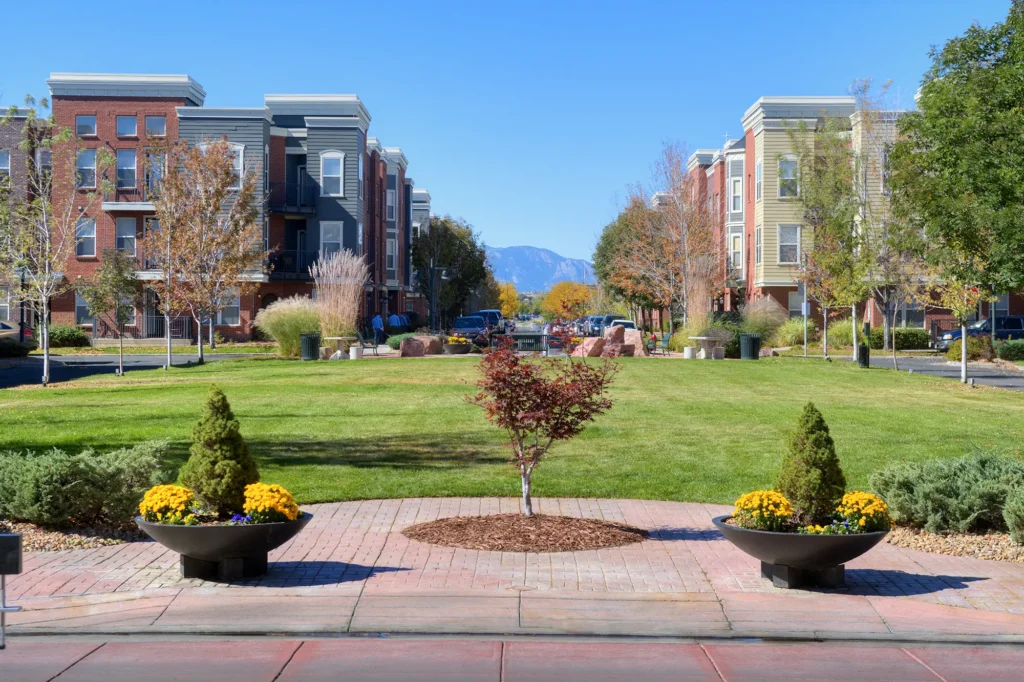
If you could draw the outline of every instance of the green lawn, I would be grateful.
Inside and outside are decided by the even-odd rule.
[[[478,358],[305,363],[268,358],[211,362],[203,367],[131,372],[126,378],[94,377],[67,386],[0,391],[0,449],[113,447],[159,437],[172,440],[175,465],[187,457],[188,433],[199,415],[209,383],[218,383],[229,396],[265,480],[285,485],[302,502],[384,497],[518,494],[518,481],[498,430],[486,423],[479,409],[463,401],[475,381]],[[536,495],[626,497],[730,503],[743,491],[772,485],[790,431],[804,402],[813,399],[828,420],[851,486],[866,487],[868,474],[885,462],[957,455],[973,445],[1018,448],[1024,424],[1024,394],[983,388],[967,389],[952,381],[879,369],[865,371],[848,364],[780,358],[755,362],[710,362],[627,358],[613,388],[614,408],[573,442],[557,444],[535,475]]]

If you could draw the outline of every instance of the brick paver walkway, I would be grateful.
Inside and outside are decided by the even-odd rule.
[[[500,498],[439,498],[433,499],[376,500],[307,506],[315,518],[295,540],[271,554],[271,570],[264,579],[226,586],[179,578],[176,555],[152,541],[95,549],[26,555],[24,573],[8,581],[9,598],[31,610],[12,619],[21,624],[61,622],[65,625],[167,623],[183,604],[231,604],[244,596],[273,599],[288,595],[333,597],[352,600],[378,594],[387,605],[386,595],[401,595],[407,606],[413,597],[444,597],[456,618],[458,598],[494,597],[479,618],[500,618],[504,607],[516,611],[520,627],[526,618],[523,603],[550,604],[627,602],[646,605],[645,616],[684,603],[692,626],[694,613],[706,611],[711,619],[756,623],[759,628],[780,619],[765,611],[788,605],[801,610],[816,631],[833,630],[828,609],[839,603],[870,631],[895,632],[893,623],[922,614],[954,613],[962,620],[971,611],[988,620],[982,630],[1024,632],[1024,565],[935,555],[883,544],[847,566],[847,587],[832,593],[779,590],[760,577],[758,562],[734,548],[712,527],[711,517],[730,511],[722,506],[637,500],[537,499],[538,512],[621,521],[652,532],[645,542],[620,548],[572,553],[536,554],[473,551],[432,546],[406,539],[399,531],[409,525],[455,515],[465,516],[519,511],[519,500]],[[43,616],[42,610],[88,606],[79,620]],[[348,615],[344,627],[349,628],[359,616]],[[931,605],[963,607],[947,612]],[[132,600],[134,610],[125,611],[125,600]],[[342,610],[356,607],[344,600]],[[325,612],[325,623],[336,622]]]

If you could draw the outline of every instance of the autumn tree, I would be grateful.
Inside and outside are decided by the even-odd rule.
[[[588,424],[613,406],[607,392],[618,367],[607,359],[599,364],[580,360],[551,358],[540,360],[522,356],[516,352],[511,339],[504,339],[493,351],[485,355],[480,364],[481,378],[478,383],[479,392],[468,400],[484,409],[487,419],[507,432],[513,455],[512,461],[519,471],[525,515],[532,516],[532,474],[555,441],[568,440],[580,434]]]
[[[627,208],[619,213],[615,220],[605,226],[598,241],[593,256],[594,270],[599,284],[595,289],[594,310],[604,313],[620,301],[627,307],[640,310],[663,305],[655,299],[650,283],[643,275],[630,267],[624,254],[635,231],[631,221],[636,217],[636,212],[630,212]]]
[[[255,169],[243,169],[239,176],[234,149],[225,139],[191,146],[181,141],[167,151],[165,168],[153,203],[160,227],[144,237],[144,249],[147,256],[165,270],[165,280],[154,283],[167,319],[173,310],[187,310],[198,326],[198,358],[203,361],[202,323],[209,318],[211,325],[218,313],[233,300],[251,291],[260,278],[266,257],[262,226],[258,220],[260,207],[258,193],[262,175]]]
[[[514,284],[509,281],[500,285],[500,292],[499,297],[501,314],[507,318],[513,318],[518,314],[520,307],[520,302],[519,295]]]
[[[122,250],[115,249],[104,251],[102,263],[91,278],[80,278],[75,287],[87,304],[91,316],[98,322],[105,320],[116,332],[119,344],[119,375],[124,375],[123,352],[124,327],[133,320],[141,303],[141,291],[136,273],[137,265],[135,257]]]
[[[74,285],[64,274],[79,245],[79,226],[85,233],[91,223],[95,240],[94,217],[98,211],[102,195],[114,186],[106,174],[114,164],[113,155],[103,148],[86,149],[68,128],[56,125],[52,117],[42,116],[39,112],[48,108],[48,101],[27,96],[26,101],[25,121],[20,130],[19,148],[31,160],[25,192],[7,192],[0,228],[0,281],[23,282],[18,297],[34,310],[39,321],[37,339],[43,351],[43,384],[49,381],[50,359],[49,329],[51,300],[73,289]],[[12,106],[0,118],[0,127],[10,125],[19,111]],[[91,170],[79,172],[77,162],[80,154],[90,154]]]
[[[556,319],[567,320],[574,320],[585,314],[592,295],[591,287],[580,283],[568,281],[563,281],[555,284],[545,296],[541,305],[541,310]]]
[[[1015,291],[1024,287],[1024,136],[1019,135],[1024,126],[1024,80],[1021,76],[1021,65],[1024,61],[1024,0],[1013,0],[1005,21],[986,28],[975,23],[965,33],[930,51],[932,64],[924,76],[915,111],[907,112],[898,119],[899,136],[891,151],[893,198],[899,214],[925,232],[934,260],[940,265],[942,280],[986,292]],[[966,382],[966,361],[960,374]]]

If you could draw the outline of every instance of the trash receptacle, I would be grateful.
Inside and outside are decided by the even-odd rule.
[[[761,334],[740,334],[740,349],[741,359],[746,360],[758,360],[760,356]]]
[[[861,343],[858,348],[858,363],[861,368],[870,368],[870,346]]]
[[[319,350],[321,335],[317,333],[300,334],[301,356],[301,360],[319,360]]]

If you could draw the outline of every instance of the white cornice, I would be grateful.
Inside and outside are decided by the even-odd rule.
[[[363,129],[367,129],[372,118],[358,96],[350,94],[331,95],[273,94],[266,94],[264,98],[265,106],[271,110],[273,114],[332,117],[355,117],[360,119]]]
[[[766,119],[816,119],[821,116],[849,116],[855,111],[856,99],[851,96],[765,96],[757,100],[745,113],[742,119],[742,124],[744,131],[756,128],[760,129],[762,122]]]
[[[356,116],[305,116],[304,121],[307,128],[357,128],[364,133],[367,129],[368,121]]]
[[[406,177],[405,179],[404,177],[404,182],[406,185],[413,186],[415,185],[414,179],[410,177]]]
[[[431,196],[427,189],[422,188],[418,188],[413,190],[413,195],[412,199],[414,204],[419,203],[424,203],[429,205],[431,201]]]
[[[383,149],[380,144],[378,139],[375,137],[368,137],[366,141],[366,146],[367,152],[371,152],[375,151],[381,156]]]
[[[171,98],[189,101],[201,107],[207,94],[199,83],[186,74],[51,73],[47,83],[52,96],[120,97],[125,98]]]
[[[271,117],[269,110],[262,108],[220,107],[215,108],[205,107],[175,107],[179,118],[216,118],[239,119],[265,119],[269,121]]]
[[[392,162],[399,166],[404,171],[408,166],[408,162],[401,148],[395,147],[384,148],[389,158],[389,162]]]
[[[717,151],[713,149],[698,149],[690,156],[687,162],[687,170],[691,172],[695,170],[699,166],[705,166],[711,163]]]

